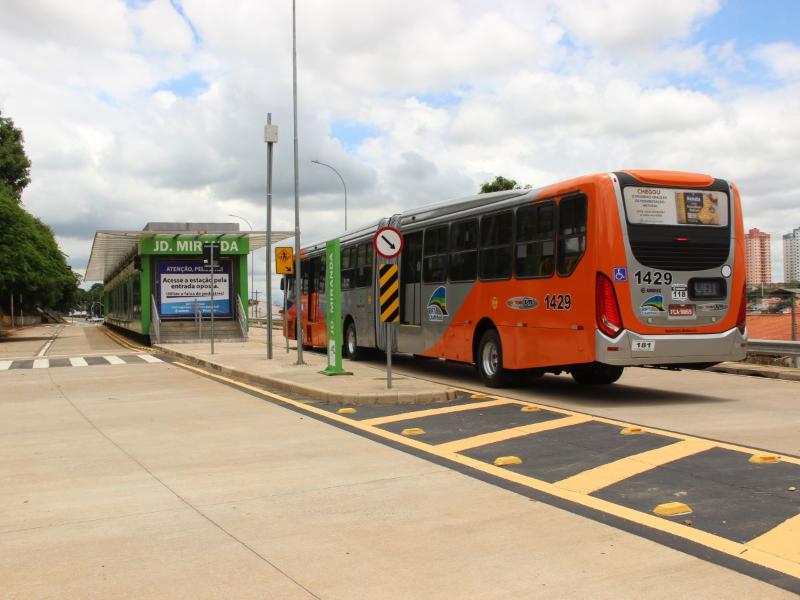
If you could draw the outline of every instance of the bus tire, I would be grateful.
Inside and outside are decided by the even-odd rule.
[[[353,320],[348,320],[345,328],[343,348],[345,357],[349,358],[350,360],[357,361],[361,359],[363,353],[358,344],[356,328]]]
[[[583,385],[607,385],[616,382],[622,375],[624,368],[620,366],[615,366],[598,363],[592,363],[572,369],[571,374],[576,383]]]
[[[484,384],[490,387],[502,387],[506,385],[508,381],[509,373],[503,366],[503,358],[501,341],[498,332],[494,329],[488,329],[482,335],[479,342],[476,360],[476,364],[479,375]]]

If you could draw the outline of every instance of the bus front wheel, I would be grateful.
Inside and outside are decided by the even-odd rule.
[[[490,387],[502,387],[507,383],[508,377],[508,371],[503,368],[503,358],[501,341],[498,332],[492,328],[483,333],[479,343],[476,363],[478,372],[484,384]]]
[[[599,363],[585,364],[575,368],[571,372],[572,376],[577,383],[583,385],[605,385],[614,383],[620,378],[623,372],[623,367],[617,366],[607,365]]]

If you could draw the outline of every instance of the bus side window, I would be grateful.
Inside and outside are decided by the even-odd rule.
[[[481,234],[479,266],[479,275],[481,279],[504,279],[510,277],[511,273],[512,259],[512,213],[509,211],[504,213],[484,215],[481,220]]]
[[[475,281],[477,265],[477,243],[478,225],[477,218],[452,224],[450,241],[449,277],[451,281]]]
[[[424,283],[441,283],[446,281],[447,277],[448,228],[448,225],[429,228],[425,231],[423,248],[424,252],[423,271],[423,279]]]
[[[306,295],[309,291],[309,273],[310,265],[309,261],[302,261],[301,266],[301,293]]]
[[[316,282],[316,291],[320,294],[325,294],[326,284],[326,260],[323,258],[319,260],[317,267]]]
[[[341,274],[342,280],[341,289],[344,290],[348,290],[354,287],[354,281],[355,265],[353,259],[355,258],[354,247],[350,247],[342,248],[341,253]]]
[[[367,287],[371,284],[372,270],[372,245],[369,243],[365,243],[358,246],[357,251],[356,264],[357,268],[355,276],[355,287]]]
[[[563,198],[559,204],[559,240],[558,273],[563,276],[568,276],[574,271],[585,251],[586,244],[587,200],[585,195]]]
[[[554,250],[555,246],[554,205],[551,201],[547,203],[521,207],[517,211],[515,267],[515,273],[517,277],[551,277],[554,271]]]

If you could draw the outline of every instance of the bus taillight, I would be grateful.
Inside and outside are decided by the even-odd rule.
[[[596,316],[598,328],[606,335],[613,338],[617,336],[623,329],[623,324],[621,315],[615,292],[612,284],[608,277],[601,273],[597,273],[596,282]]]
[[[747,301],[746,286],[743,286],[740,304],[737,317],[737,327],[742,334],[746,333],[745,332],[746,324],[746,307]]]

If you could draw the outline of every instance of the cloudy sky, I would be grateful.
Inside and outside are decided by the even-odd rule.
[[[313,158],[334,165],[347,180],[351,227],[412,206],[476,192],[481,182],[500,174],[536,187],[586,173],[624,168],[655,168],[705,172],[737,182],[744,195],[745,227],[758,227],[773,234],[773,277],[782,279],[780,234],[800,225],[800,35],[800,3],[793,0],[538,0],[403,0],[298,0],[299,118],[301,225],[304,243],[335,235],[343,228],[343,187],[333,172],[310,162]],[[26,208],[52,226],[75,271],[84,271],[96,229],[140,229],[148,221],[225,221],[229,212],[245,216],[257,230],[265,227],[266,150],[262,130],[268,111],[281,129],[276,154],[274,228],[293,230],[291,0],[80,0],[0,0],[0,110],[23,129],[34,178],[23,199]]]

